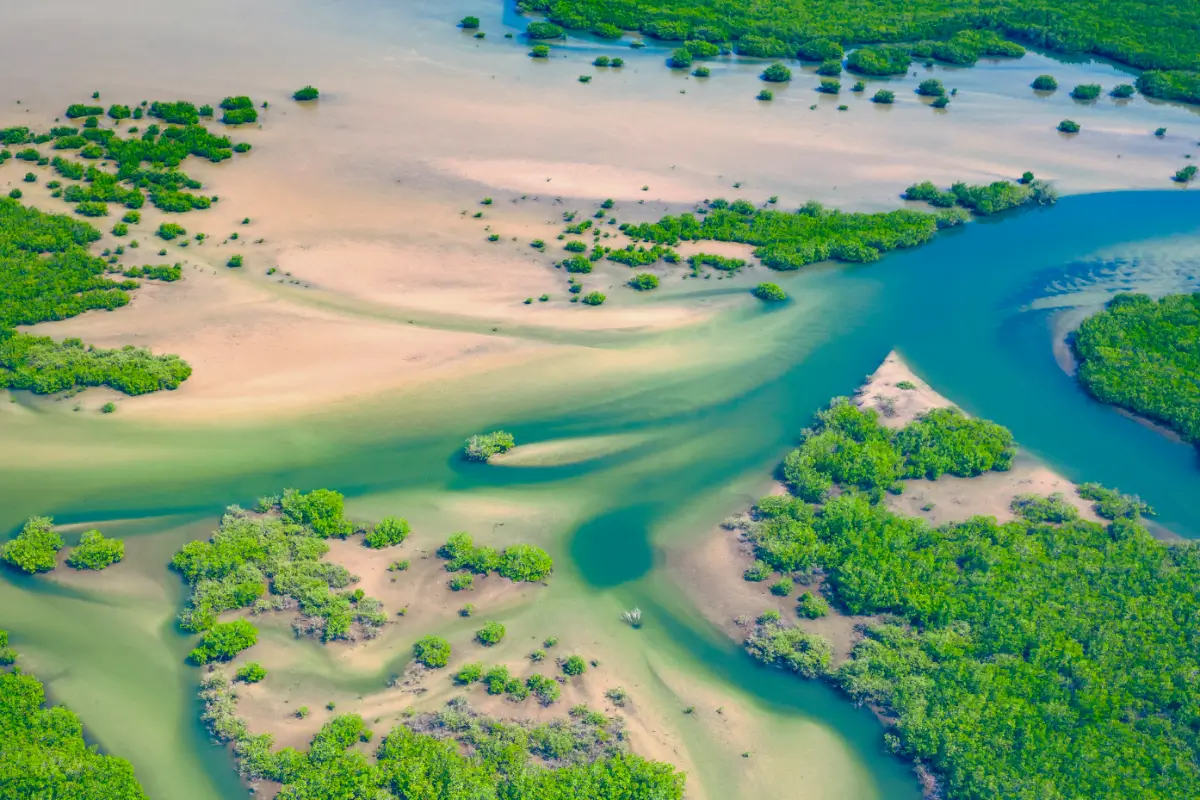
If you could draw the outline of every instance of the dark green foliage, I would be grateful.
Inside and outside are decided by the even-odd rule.
[[[597,291],[593,291],[584,295],[581,299],[582,302],[587,305],[596,306],[603,304],[606,300],[606,296],[604,293]]]
[[[104,108],[100,106],[90,106],[82,104],[73,104],[68,107],[65,114],[68,118],[73,119],[84,117],[92,117],[99,116],[104,114]]]
[[[684,46],[692,55],[696,59],[709,59],[714,58],[720,55],[722,51],[721,47],[711,42],[697,39],[684,41]]]
[[[659,284],[659,278],[655,275],[651,273],[639,273],[629,280],[628,285],[638,291],[649,291],[658,288]]]
[[[1059,502],[1021,497],[1016,507],[1027,517],[1004,525],[983,516],[933,529],[922,520],[895,515],[878,502],[879,494],[854,491],[854,486],[879,486],[896,473],[896,463],[871,452],[870,445],[885,436],[873,414],[837,400],[785,464],[785,473],[798,493],[819,484],[841,484],[842,494],[817,508],[804,501],[828,498],[763,498],[748,532],[756,547],[804,554],[824,576],[824,588],[844,612],[856,615],[892,615],[892,620],[874,624],[832,678],[855,700],[877,708],[896,721],[889,737],[897,752],[922,762],[938,774],[946,797],[1185,797],[1200,778],[1194,755],[1195,687],[1178,677],[1200,669],[1195,627],[1178,624],[1200,613],[1200,550],[1192,545],[1165,547],[1135,523],[1140,502],[1090,485],[1080,491],[1105,502],[1116,521],[1106,526],[1082,521]],[[765,618],[746,643],[755,657],[793,669],[820,672],[819,648],[803,647],[800,632]],[[922,450],[960,455],[952,461],[972,471],[1006,451],[975,443],[995,439],[996,426],[980,421],[978,430],[964,436],[960,420],[949,437],[926,430],[920,438]],[[904,472],[915,471],[910,446]]]
[[[790,270],[827,259],[855,262],[875,261],[885,251],[922,244],[930,240],[938,229],[935,215],[906,210],[883,213],[846,213],[827,209],[813,202],[794,213],[758,208],[743,200],[730,204],[715,200],[702,221],[690,213],[664,217],[656,223],[620,226],[632,238],[673,245],[682,240],[698,241],[707,240],[741,242],[756,245],[754,253],[768,268]]]
[[[880,89],[875,93],[871,99],[875,103],[889,105],[894,103],[895,99],[895,94],[893,91]]]
[[[12,326],[69,318],[90,309],[114,309],[129,303],[128,290],[137,286],[131,282],[118,284],[105,277],[106,262],[87,253],[87,246],[101,237],[98,229],[63,215],[46,214],[11,200],[0,200],[0,387],[31,390],[37,393],[52,393],[78,386],[108,385],[134,395],[163,388],[175,388],[192,372],[187,364],[174,356],[156,357],[143,349],[95,350],[72,338],[58,344],[49,339],[11,331]]]
[[[156,101],[150,104],[148,113],[152,117],[160,119],[169,124],[186,125],[196,125],[201,119],[195,104],[182,101],[172,103]]]
[[[906,47],[898,46],[881,45],[860,48],[850,53],[846,61],[846,68],[852,72],[872,76],[886,76],[906,74],[911,61],[910,51]]]
[[[1122,519],[1137,520],[1143,515],[1152,516],[1155,512],[1138,497],[1124,494],[1096,483],[1085,483],[1077,486],[1077,493],[1081,498],[1093,501],[1093,510],[1101,517],[1112,520]]]
[[[201,665],[213,662],[230,660],[240,652],[254,645],[257,640],[257,629],[245,620],[236,620],[228,623],[217,623],[205,631],[198,646],[189,653],[188,659],[192,664]]]
[[[945,109],[949,104],[950,98],[944,95],[936,98],[933,101],[930,105],[931,108],[938,109]]]
[[[538,21],[528,23],[526,30],[526,35],[531,39],[555,39],[562,38],[564,34],[563,28],[550,22]]]
[[[1198,168],[1192,164],[1179,170],[1172,176],[1172,180],[1181,184],[1187,184],[1194,180],[1198,172]]]
[[[621,38],[624,34],[620,28],[610,23],[601,22],[595,25],[592,29],[593,34],[601,38],[616,40]]]
[[[106,203],[95,201],[80,201],[75,208],[75,213],[88,217],[94,218],[108,215],[108,208]]]
[[[509,451],[515,446],[515,440],[512,434],[502,431],[495,431],[485,434],[475,435],[468,439],[464,448],[464,456],[470,461],[485,462],[495,455],[500,455]]]
[[[1081,383],[1094,397],[1168,426],[1192,444],[1200,444],[1200,297],[1200,293],[1189,295],[1170,295],[1156,301],[1144,295],[1120,294],[1113,298],[1104,310],[1086,319],[1074,334],[1071,344],[1079,361],[1078,377]]]
[[[624,264],[630,267],[647,266],[661,260],[676,264],[679,255],[671,248],[660,245],[654,245],[648,248],[631,244],[624,248],[607,252],[605,257],[611,261]],[[566,269],[570,272],[582,271],[589,272],[591,270],[574,270],[568,265]]]
[[[841,62],[844,56],[844,51],[842,46],[838,41],[818,38],[810,40],[801,44],[796,54],[797,59],[823,62],[834,61]]]
[[[372,531],[365,536],[364,542],[366,546],[375,549],[380,549],[401,544],[408,538],[411,528],[407,520],[391,517],[386,517],[374,527]]]
[[[706,66],[700,66],[693,70],[692,75],[699,78],[706,78],[711,76],[711,70]]]
[[[685,69],[691,66],[693,62],[693,56],[690,50],[686,48],[677,48],[672,53],[668,60],[668,65],[673,68],[680,69]]]
[[[573,655],[561,660],[560,665],[563,673],[569,676],[576,676],[581,675],[586,671],[587,667],[586,663],[583,658],[578,655]]]
[[[808,619],[817,619],[825,616],[830,612],[830,607],[827,601],[819,595],[814,594],[810,592],[804,592],[797,601],[797,614],[802,617]]]
[[[745,641],[745,646],[750,655],[763,663],[781,667],[806,678],[820,677],[828,673],[832,662],[832,648],[828,641],[821,636],[807,633],[798,628],[770,618],[764,614]]]
[[[262,508],[268,513],[255,518],[232,506],[222,518],[219,528],[208,541],[189,541],[170,562],[192,588],[187,607],[178,615],[181,629],[199,632],[212,626],[221,612],[249,607],[258,612],[296,607],[304,617],[295,630],[326,640],[374,636],[386,621],[378,601],[344,590],[358,580],[341,565],[321,561],[329,546],[322,540],[352,527],[341,517],[340,494],[319,489],[307,495],[288,489],[282,498],[270,498]],[[277,501],[282,513],[273,513]]]
[[[1146,72],[1139,76],[1136,82],[1137,89],[1146,96],[1159,99],[1195,103],[1200,103],[1200,68],[1192,71],[1154,71]]]
[[[1080,124],[1068,119],[1064,119],[1057,125],[1057,130],[1064,133],[1073,134],[1080,132],[1081,128]]]
[[[503,638],[506,632],[505,627],[502,623],[492,621],[486,623],[481,629],[477,631],[475,637],[479,643],[487,646],[491,646],[500,642]]]
[[[463,531],[450,536],[446,544],[438,550],[438,555],[447,560],[446,571],[465,571],[476,574],[486,575],[493,571],[515,582],[538,582],[548,578],[553,568],[552,558],[541,548],[525,544],[515,544],[500,552],[488,546],[475,547],[471,536]]]
[[[574,240],[566,243],[564,249],[570,252],[580,253],[587,251],[587,246],[583,241]]]
[[[417,641],[413,646],[413,656],[417,662],[429,668],[442,668],[447,665],[451,652],[451,646],[446,640],[435,636],[427,636]]]
[[[746,262],[742,259],[721,256],[716,254],[698,253],[688,258],[688,262],[693,268],[693,272],[698,271],[699,267],[706,266],[728,272],[737,272],[746,266]]]
[[[221,120],[222,123],[228,125],[239,125],[257,122],[258,117],[257,110],[253,108],[239,108],[224,111]]]
[[[787,82],[791,80],[792,76],[791,70],[786,66],[781,63],[776,63],[767,67],[760,75],[760,79],[769,82]]]
[[[990,470],[1008,470],[1014,454],[1011,434],[1005,429],[990,422],[965,417],[958,409],[933,409],[899,431],[891,431],[880,424],[875,410],[861,410],[845,399],[837,399],[830,408],[819,413],[814,427],[805,431],[803,444],[784,459],[784,477],[798,496],[809,502],[823,502],[834,483],[852,485],[879,498],[885,490],[897,490],[901,478],[936,478],[946,473],[962,477],[974,476]],[[757,556],[783,572],[802,567],[782,568],[772,557],[768,547]]]
[[[244,257],[240,254],[235,254],[230,257],[226,263],[226,266],[232,268],[239,268],[243,266],[244,262]]]
[[[827,94],[836,94],[840,93],[841,85],[839,80],[830,78],[823,78],[816,90],[816,91]]]
[[[1135,87],[1130,84],[1119,84],[1109,91],[1109,95],[1117,99],[1127,99],[1132,97],[1135,93]]]
[[[147,800],[147,796],[139,785],[129,762],[116,756],[101,755],[96,747],[86,744],[80,719],[64,706],[47,707],[43,686],[35,677],[16,669],[0,672],[0,795],[7,800],[32,800],[36,798],[61,798],[65,800]],[[8,648],[8,633],[0,629],[0,665],[11,664],[17,656]]]
[[[1088,101],[1094,100],[1098,98],[1102,90],[1100,84],[1081,84],[1075,86],[1071,92],[1071,97],[1077,100]]]
[[[1160,127],[1155,130],[1154,135],[1159,138],[1165,137],[1167,130],[1165,127]],[[28,181],[28,175],[27,178]]]
[[[534,45],[530,52],[530,56],[534,58],[548,58],[550,54],[550,48],[546,45]]]
[[[267,675],[267,670],[256,662],[248,662],[237,670],[235,680],[245,683],[257,683],[262,681]]]
[[[821,76],[834,77],[840,76],[842,72],[842,62],[839,60],[831,60],[821,63],[816,70],[816,74]]]
[[[1056,201],[1056,196],[1051,188],[1043,182],[1033,178],[1028,182],[996,181],[987,185],[969,185],[960,182],[953,184],[948,192],[943,192],[930,182],[925,182],[908,187],[905,192],[904,199],[924,201],[938,207],[948,207],[956,204],[979,215],[990,215],[1031,203],[1049,205]]]
[[[787,295],[785,291],[775,283],[763,282],[755,286],[752,292],[758,299],[770,302],[779,302],[787,299]]]
[[[478,17],[472,16],[465,16],[459,23],[459,27],[466,29],[478,29],[480,26],[480,21]],[[309,100],[314,98],[305,98]]]
[[[1031,494],[1022,494],[1015,496],[1011,502],[1011,510],[1024,520],[1034,523],[1061,523],[1077,520],[1079,516],[1079,512],[1074,506],[1066,502],[1060,493],[1047,496],[1042,496]]]
[[[610,66],[611,61],[608,56],[597,56],[593,61],[593,66],[600,67],[606,67]]]
[[[992,0],[968,5],[931,0],[914,3],[880,2],[854,3],[843,0],[815,4],[801,0],[771,0],[754,4],[733,0],[592,0],[522,0],[522,9],[547,13],[551,19],[567,28],[589,30],[605,23],[670,40],[705,38],[711,41],[734,40],[738,54],[773,58],[826,56],[838,44],[872,44],[862,50],[878,50],[877,42],[911,42],[896,49],[959,64],[971,64],[982,55],[1019,56],[1025,50],[1002,37],[1009,37],[1054,51],[1105,56],[1144,69],[1200,70],[1200,12],[1191,6],[1172,6],[1166,14],[1159,7],[1126,0],[1048,6],[1037,0]],[[903,68],[873,74],[902,74]]]
[[[182,276],[182,265],[177,263],[173,265],[156,265],[134,266],[125,270],[122,274],[127,277],[172,282],[180,280]]]
[[[756,99],[760,101],[773,101],[773,92],[767,89],[763,89],[756,95]]]
[[[776,596],[785,597],[790,595],[794,588],[794,581],[789,577],[784,577],[769,587],[771,593]]]
[[[129,106],[114,104],[108,108],[107,115],[114,120],[119,120],[128,119],[132,116],[132,112]]]
[[[735,50],[739,55],[763,58],[788,58],[794,55],[793,48],[787,43],[776,38],[751,35],[744,35],[737,40]]]
[[[33,517],[27,521],[18,535],[0,548],[0,560],[19,570],[29,574],[52,571],[55,567],[57,552],[63,548],[64,543],[60,535],[54,530],[52,520],[47,517]]]
[[[202,694],[206,702],[205,718],[217,739],[234,740],[241,773],[247,777],[272,779],[283,783],[278,800],[417,800],[680,800],[685,779],[669,765],[646,761],[628,753],[627,738],[618,721],[580,707],[571,717],[543,723],[502,721],[479,716],[461,698],[450,703],[443,711],[416,716],[389,732],[370,759],[357,745],[374,737],[362,718],[343,714],[324,725],[304,754],[290,747],[274,753],[272,736],[250,736],[244,720],[233,716],[229,682],[218,676],[206,680]],[[515,699],[529,694],[528,684],[512,678],[508,694]]]
[[[181,236],[187,237],[187,232],[185,228],[173,223],[161,223],[155,234],[165,240],[169,241]]]
[[[945,95],[946,91],[940,80],[934,79],[926,79],[921,82],[915,91],[918,95],[935,97],[939,97]]]
[[[78,569],[101,570],[122,560],[124,556],[124,544],[122,540],[105,538],[99,530],[91,530],[82,534],[79,545],[72,549],[66,561],[67,566]]]

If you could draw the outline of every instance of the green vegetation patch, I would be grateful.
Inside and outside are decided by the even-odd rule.
[[[728,0],[521,0],[518,5],[524,11],[544,13],[561,27],[587,31],[603,23],[666,40],[732,41],[738,54],[767,58],[835,56],[834,46],[864,44],[907,43],[897,49],[958,64],[970,64],[983,55],[1019,56],[1024,49],[1007,39],[1015,39],[1048,50],[1108,57],[1143,69],[1200,70],[1200,7],[1174,7],[1165,15],[1160,8],[1131,0],[1075,3],[1050,7],[1040,0],[987,0],[967,5],[940,0],[901,3],[884,0],[857,3],[850,0],[816,3],[801,0],[773,0],[757,3]]]
[[[115,309],[129,303],[129,291],[138,285],[131,281],[117,283],[106,277],[107,263],[88,252],[88,246],[102,235],[95,227],[65,215],[51,214],[28,208],[11,199],[0,199],[0,387],[47,394],[82,386],[106,385],[131,395],[163,389],[174,389],[191,374],[191,367],[176,356],[154,356],[147,350],[129,347],[117,350],[98,350],[74,338],[60,342],[15,331],[14,326],[70,318],[91,309]]]
[[[255,614],[277,611],[297,611],[300,615],[294,626],[298,635],[314,636],[324,641],[375,637],[387,621],[380,602],[348,588],[359,580],[343,566],[321,560],[329,548],[324,539],[353,533],[354,526],[342,516],[342,495],[325,489],[306,494],[288,489],[281,498],[266,498],[259,504],[264,513],[253,515],[235,506],[228,508],[211,539],[189,542],[175,556],[170,564],[190,586],[190,598],[177,620],[184,631],[201,632],[216,626],[220,612],[248,608]]]
[[[935,184],[927,181],[908,187],[904,194],[904,199],[923,201],[940,208],[949,208],[957,205],[976,214],[986,216],[1029,204],[1052,205],[1058,198],[1053,188],[1043,181],[1031,177],[1028,181],[998,181],[984,185],[970,185],[960,182],[953,184],[948,191],[939,190]]]
[[[99,530],[89,530],[82,534],[80,543],[72,549],[66,561],[67,565],[75,569],[102,570],[124,559],[124,542],[119,539],[107,539]]]
[[[85,741],[81,720],[65,706],[47,706],[43,684],[35,677],[15,668],[0,670],[0,784],[4,798],[104,798],[108,800],[147,800],[147,796],[138,783],[131,763],[118,757],[100,754],[95,746],[91,746]],[[8,633],[0,629],[0,666],[11,665],[17,656],[8,646]]]
[[[793,270],[809,264],[828,259],[852,262],[876,261],[883,252],[923,244],[932,239],[939,226],[939,215],[906,210],[883,213],[847,213],[827,209],[818,203],[809,203],[796,212],[761,209],[742,199],[731,203],[718,199],[710,203],[702,219],[691,213],[664,217],[655,223],[623,224],[620,229],[631,238],[673,246],[682,241],[730,241],[756,245],[754,255],[768,267],[779,270]]]
[[[57,553],[65,546],[62,537],[54,530],[52,519],[47,517],[33,517],[28,520],[16,537],[0,547],[0,559],[14,568],[29,574],[52,571],[55,567]]]
[[[464,455],[467,460],[479,462],[486,462],[494,456],[503,454],[515,447],[515,440],[512,434],[502,431],[495,431],[485,434],[477,434],[468,439],[464,448]]]
[[[543,549],[527,544],[514,544],[502,551],[486,546],[475,546],[472,537],[466,532],[451,534],[446,544],[438,550],[438,555],[447,561],[445,567],[448,572],[462,571],[485,576],[493,572],[515,582],[537,582],[545,580],[550,576],[554,565],[551,558]]]
[[[826,645],[770,612],[751,629],[745,646],[754,657],[804,675],[826,675],[854,700],[878,709],[896,722],[885,737],[891,749],[932,769],[946,797],[1185,797],[1200,779],[1195,753],[1196,686],[1181,677],[1200,670],[1195,627],[1178,623],[1200,614],[1200,550],[1193,544],[1165,546],[1138,524],[1141,502],[1091,484],[1079,489],[1114,521],[1106,525],[1083,521],[1063,498],[1022,496],[1013,504],[1020,516],[1007,524],[984,516],[933,528],[923,520],[891,513],[880,500],[897,475],[943,471],[966,475],[1006,466],[1012,455],[1011,435],[991,422],[968,420],[952,409],[937,410],[899,432],[881,431],[875,413],[836,400],[785,463],[785,475],[796,496],[762,498],[747,531],[759,558],[788,573],[821,574],[824,592],[843,614],[886,616],[866,626],[866,637],[836,670],[825,659]]]
[[[1099,400],[1121,407],[1169,427],[1191,443],[1200,445],[1200,293],[1166,296],[1157,301],[1144,295],[1122,294],[1113,298],[1104,310],[1086,319],[1074,333],[1072,347],[1079,361],[1078,378],[1087,391]]]
[[[487,800],[546,800],[557,797],[584,800],[682,800],[685,777],[668,764],[648,761],[631,754],[621,721],[580,706],[572,709],[570,716],[543,723],[503,721],[479,715],[460,697],[440,711],[412,716],[386,734],[371,756],[361,745],[376,738],[361,716],[341,715],[324,724],[305,752],[289,747],[276,751],[271,734],[251,735],[243,719],[236,717],[236,689],[223,675],[214,672],[201,683],[205,722],[217,739],[233,742],[240,773],[249,780],[264,779],[282,783],[279,800],[328,800],[332,798],[368,797],[387,800],[421,797]]]

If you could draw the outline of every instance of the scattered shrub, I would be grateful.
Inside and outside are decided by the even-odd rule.
[[[89,530],[82,535],[79,545],[72,549],[66,561],[67,565],[75,569],[102,570],[122,560],[124,556],[124,542],[118,539],[106,539],[99,530]]]
[[[1101,92],[1101,86],[1098,84],[1081,84],[1075,86],[1071,93],[1071,97],[1077,100],[1085,101],[1089,101],[1097,99]]]
[[[52,571],[56,564],[56,553],[64,547],[63,538],[54,530],[52,519],[47,517],[33,517],[27,521],[18,535],[0,547],[0,560],[19,570],[29,574]]]
[[[1046,74],[1037,76],[1030,86],[1037,91],[1055,91],[1058,87],[1057,81],[1053,76]]]
[[[640,291],[647,291],[655,289],[659,286],[659,279],[656,275],[649,273],[640,273],[631,278],[628,284],[634,289]]]
[[[466,443],[464,453],[468,460],[480,462],[486,462],[493,456],[502,454],[507,452],[515,446],[515,440],[512,434],[502,431],[495,431],[485,434],[472,436]]]
[[[786,293],[781,287],[774,283],[764,282],[758,284],[752,291],[755,297],[765,301],[774,302],[782,301],[787,299]]]
[[[1064,133],[1073,134],[1080,132],[1081,128],[1080,124],[1068,119],[1064,119],[1057,125],[1057,130]]]
[[[780,63],[776,63],[767,67],[760,75],[760,79],[769,82],[774,82],[778,83],[791,81],[792,75],[791,70],[786,66]]]
[[[435,636],[427,636],[417,641],[413,646],[413,652],[414,660],[429,668],[444,668],[448,663],[451,653],[451,646],[445,639]]]
[[[485,646],[492,646],[500,642],[503,638],[506,632],[505,626],[501,623],[492,621],[487,623],[480,629],[476,633],[475,637],[479,643]]]
[[[402,544],[407,538],[411,531],[409,523],[403,519],[392,517],[386,517],[377,524],[370,533],[365,536],[364,541],[366,546],[375,549],[380,549]]]

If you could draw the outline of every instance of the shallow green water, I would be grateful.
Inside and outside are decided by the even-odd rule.
[[[1064,303],[1122,286],[1184,286],[1200,261],[1200,195],[1163,192],[1097,195],[1065,199],[1055,208],[969,226],[919,250],[889,256],[875,266],[818,268],[783,278],[796,303],[769,312],[744,304],[697,329],[667,334],[715,342],[732,338],[748,341],[741,362],[673,374],[666,380],[560,400],[502,388],[488,397],[467,396],[415,429],[385,405],[278,431],[265,426],[233,431],[139,430],[42,413],[3,430],[5,438],[45,437],[78,451],[78,459],[48,467],[5,464],[0,481],[0,527],[12,531],[29,512],[51,513],[60,521],[118,519],[107,528],[130,537],[136,571],[149,585],[113,595],[6,576],[0,588],[4,624],[60,697],[77,709],[100,742],[133,759],[146,784],[168,798],[187,785],[192,797],[228,796],[237,789],[221,753],[204,744],[191,699],[195,674],[180,665],[187,646],[169,624],[180,589],[162,566],[178,543],[207,529],[221,507],[287,486],[336,486],[352,497],[351,510],[369,515],[391,497],[409,498],[421,520],[421,497],[553,499],[570,507],[571,524],[536,532],[560,560],[561,602],[607,597],[642,606],[653,646],[714,682],[733,684],[762,714],[815,720],[833,731],[861,768],[860,796],[908,797],[916,791],[903,766],[880,752],[878,726],[823,687],[757,668],[680,600],[656,566],[655,543],[678,545],[746,502],[745,488],[770,472],[806,421],[832,396],[850,391],[896,346],[934,387],[971,411],[1010,426],[1023,445],[1075,480],[1097,480],[1139,493],[1160,511],[1160,521],[1181,535],[1200,535],[1200,512],[1192,502],[1200,476],[1194,451],[1089,400],[1052,359],[1052,314],[1028,308],[1048,296]],[[642,434],[642,444],[583,464],[544,468],[497,469],[464,464],[454,454],[465,432],[502,424],[525,443],[579,435]],[[116,450],[139,455],[98,464],[94,455]]]

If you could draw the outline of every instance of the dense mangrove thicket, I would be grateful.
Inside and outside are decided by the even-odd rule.
[[[1166,425],[1194,444],[1200,444],[1200,293],[1187,295],[1170,295],[1156,301],[1144,295],[1122,294],[1113,298],[1104,310],[1086,319],[1074,334],[1071,344],[1079,361],[1078,377],[1083,386],[1095,397]]]
[[[898,432],[884,430],[874,413],[838,400],[804,436],[803,444],[785,462],[784,474],[794,496],[762,498],[745,532],[767,573],[773,568],[808,580],[819,575],[824,593],[844,614],[883,615],[840,667],[831,668],[827,646],[772,612],[761,617],[746,642],[757,658],[804,675],[824,675],[855,699],[881,710],[894,724],[885,737],[892,748],[934,772],[947,798],[1008,798],[1131,797],[1165,799],[1191,796],[1200,781],[1200,690],[1195,682],[1200,666],[1200,548],[1157,543],[1136,520],[1144,504],[1089,484],[1080,489],[1109,524],[1083,521],[1058,498],[1018,497],[1018,520],[1003,524],[988,516],[934,528],[923,520],[891,513],[880,500],[903,475],[972,474],[1007,466],[1013,449],[1005,429],[949,410],[933,411]]]
[[[84,740],[80,719],[64,706],[47,706],[43,687],[36,677],[13,668],[0,670],[0,796],[7,798],[101,798],[105,800],[146,800],[147,796],[138,783],[131,764],[124,759],[101,754]],[[8,633],[0,629],[0,667],[7,667],[17,661],[16,653],[8,647]]]
[[[60,342],[15,331],[14,326],[68,318],[93,309],[111,310],[129,303],[129,291],[137,287],[136,280],[116,282],[107,277],[108,264],[88,252],[88,245],[100,238],[100,232],[88,223],[62,215],[46,213],[23,206],[13,199],[0,199],[0,388],[27,389],[43,395],[76,387],[106,385],[130,395],[175,388],[192,373],[189,365],[176,356],[155,356],[145,349],[129,347],[115,350],[95,349],[74,338]]]
[[[1200,70],[1200,9],[1193,4],[1147,4],[1129,0],[1086,0],[1066,4],[1037,0],[974,0],[970,2],[878,0],[812,3],[801,0],[770,0],[750,4],[734,0],[519,0],[521,10],[544,13],[561,27],[588,31],[602,25],[641,33],[668,41],[702,40],[715,43],[733,43],[738,53],[757,57],[811,57],[831,50],[827,44],[854,45],[904,42],[915,55],[971,64],[981,54],[1019,55],[1022,50],[1004,37],[1054,51],[1105,56],[1139,68],[1155,70]]]
[[[245,720],[236,715],[236,686],[218,671],[203,679],[201,695],[205,705],[204,720],[217,740],[233,743],[240,773],[251,781],[266,780],[281,784],[280,800],[328,800],[332,798],[452,798],[466,800],[678,800],[683,797],[684,776],[668,764],[646,760],[630,753],[622,721],[577,705],[568,716],[543,723],[502,721],[476,714],[462,698],[452,701],[441,711],[412,716],[393,728],[372,751],[362,745],[375,739],[374,732],[360,715],[341,715],[327,722],[312,740],[307,752],[288,747],[275,751],[271,734],[251,735]]]
[[[321,560],[329,548],[324,540],[330,537],[344,538],[357,530],[344,516],[342,494],[321,488],[307,494],[288,489],[281,497],[262,498],[257,515],[232,506],[224,513],[219,528],[208,541],[190,541],[173,559],[170,566],[181,574],[192,590],[185,609],[179,615],[179,627],[188,632],[206,632],[216,627],[221,612],[249,608],[252,614],[294,610],[300,615],[294,625],[297,634],[317,637],[324,641],[374,637],[387,621],[380,602],[349,588],[359,580],[343,566]]]
[[[767,266],[779,270],[792,270],[826,259],[854,262],[874,262],[886,251],[920,245],[931,240],[939,228],[961,223],[967,216],[950,212],[927,213],[905,210],[882,213],[849,213],[828,209],[813,201],[794,213],[758,208],[744,199],[731,203],[718,199],[710,202],[700,217],[692,213],[664,217],[655,223],[623,224],[620,229],[631,238],[666,245],[675,245],[684,240],[697,241],[709,240],[738,242],[756,245],[755,255]]]

